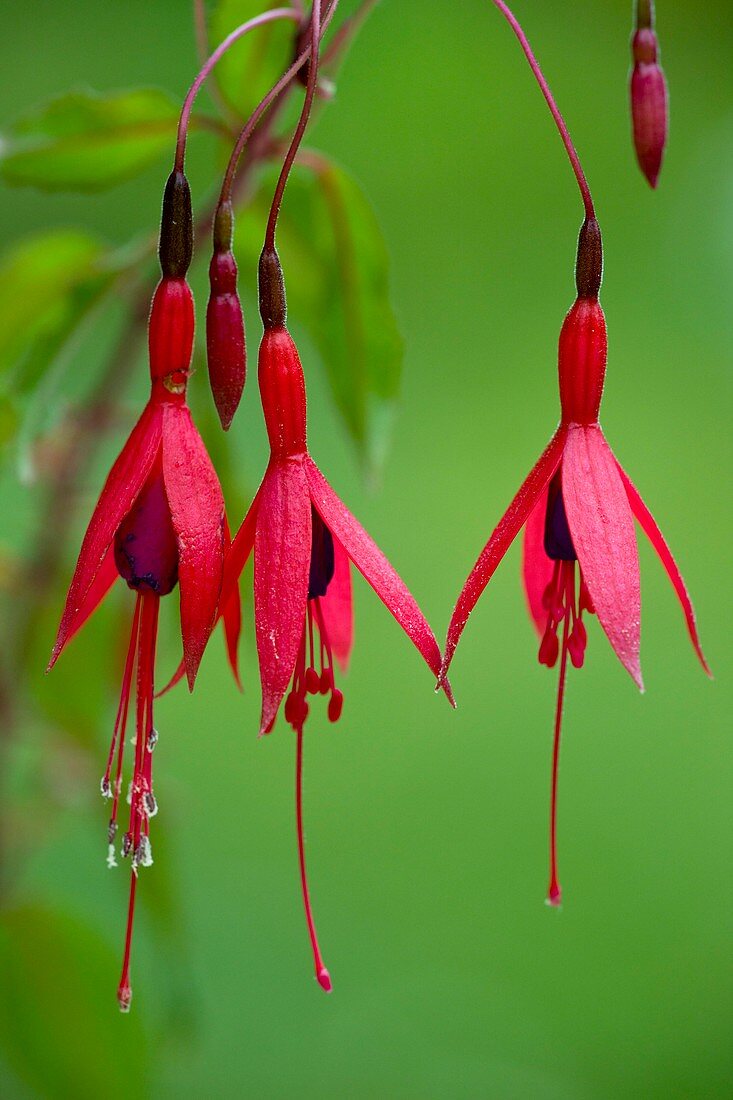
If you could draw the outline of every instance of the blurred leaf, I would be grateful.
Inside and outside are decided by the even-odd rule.
[[[167,93],[157,89],[137,89],[103,94],[86,91],[75,91],[56,98],[42,108],[18,121],[0,146],[0,176],[11,185],[37,187],[44,190],[93,191],[108,188],[138,173],[163,152],[171,150],[180,107]]]
[[[145,1035],[138,1013],[121,1020],[114,996],[119,960],[95,932],[76,918],[40,907],[26,907],[4,911],[0,916],[0,965],[3,994],[0,1004],[0,1046],[13,1069],[41,1096],[72,1096],[80,1100],[141,1095],[147,1075],[147,1055]]]
[[[13,390],[29,390],[79,321],[113,278],[113,270],[102,265],[103,245],[85,232],[69,230],[54,230],[26,238],[14,244],[0,260],[0,375],[21,364],[20,375],[13,379]]]
[[[214,72],[219,87],[227,102],[244,121],[266,93],[293,62],[296,27],[294,21],[283,19],[267,24],[246,35],[232,46],[218,63]],[[282,6],[277,3],[262,4],[261,0],[219,0],[213,10],[210,22],[210,40],[215,43],[222,40],[240,25],[267,9]]]
[[[17,410],[11,399],[6,395],[0,393],[0,449],[13,440],[17,433],[20,421]]]
[[[359,185],[345,171],[318,155],[315,172],[297,172],[290,181],[278,228],[278,242],[285,269],[291,315],[307,328],[323,358],[334,400],[369,474],[377,473],[382,463],[401,375],[403,344],[389,298],[387,249],[373,210]],[[252,245],[260,240],[264,201],[259,200],[237,219],[237,244],[251,266],[257,262]]]

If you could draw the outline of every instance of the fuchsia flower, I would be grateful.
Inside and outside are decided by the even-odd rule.
[[[654,0],[636,0],[636,28],[632,40],[632,50],[633,66],[630,87],[631,106],[634,144],[639,165],[652,188],[656,188],[667,137],[668,123],[668,99],[666,82],[663,71],[658,62],[658,42],[654,27]]]
[[[359,570],[411,640],[433,673],[440,671],[440,654],[436,639],[410,591],[369,536],[337,496],[308,453],[306,434],[306,396],[303,372],[295,344],[285,326],[285,299],[279,260],[275,253],[263,253],[260,269],[261,307],[265,329],[259,353],[259,383],[271,454],[264,479],[227,555],[223,598],[226,602],[249,556],[254,552],[254,596],[256,639],[262,689],[260,735],[271,732],[283,699],[285,719],[297,734],[297,825],[303,896],[318,982],[328,992],[332,984],[319,950],[306,881],[301,812],[302,730],[309,712],[308,696],[329,695],[328,716],[333,723],[342,715],[343,695],[336,685],[335,661],[345,670],[352,645],[353,633],[350,562]],[[450,688],[446,680],[443,686],[451,702]]]
[[[134,769],[129,794],[130,820],[122,842],[121,855],[131,857],[132,873],[125,951],[118,999],[123,1012],[130,1008],[129,964],[138,868],[152,864],[149,830],[150,819],[157,811],[152,778],[152,754],[158,737],[153,721],[155,650],[160,599],[180,584],[180,615],[185,669],[191,689],[216,616],[223,574],[224,553],[229,541],[220,484],[185,401],[194,334],[194,305],[185,276],[191,259],[192,241],[190,196],[185,176],[175,171],[169,179],[164,197],[160,252],[163,276],[155,292],[149,323],[151,394],[141,416],[111,470],[86,532],[68,594],[49,668],[53,666],[64,647],[94,611],[119,575],[137,594],[120,698],[107,765],[101,786],[103,795],[112,800],[108,864],[115,867],[115,847],[126,729],[133,679],[136,670],[136,695]],[[238,590],[231,591],[223,616],[234,674],[240,615]]]
[[[643,687],[639,656],[640,634],[640,584],[634,517],[650,540],[671,581],[681,605],[692,643],[704,670],[710,674],[699,641],[693,609],[685,584],[664,538],[649,510],[606,442],[598,418],[605,375],[607,344],[605,318],[598,300],[602,269],[601,239],[597,221],[586,219],[580,234],[576,275],[578,298],[565,319],[559,340],[559,375],[561,418],[559,427],[492,534],[464,585],[451,619],[439,682],[443,682],[470,614],[516,535],[525,526],[523,577],[530,612],[541,638],[539,661],[551,668],[561,657],[554,741],[551,812],[551,861],[548,903],[558,905],[561,899],[556,856],[556,798],[560,731],[567,657],[577,669],[583,665],[587,638],[583,614],[596,614],[617,657],[642,691]]]

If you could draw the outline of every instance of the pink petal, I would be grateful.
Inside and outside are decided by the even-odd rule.
[[[353,641],[354,621],[349,557],[338,539],[334,537],[334,575],[328,586],[326,596],[319,598],[319,604],[333,653],[343,671],[347,670]]]
[[[311,548],[311,510],[307,479],[302,461],[271,461],[260,490],[254,554],[254,594],[256,638],[262,687],[261,735],[269,729],[292,678],[305,627]]]
[[[567,433],[565,426],[561,425],[523,483],[486,544],[469,575],[459,596],[449,625],[440,677],[444,677],[449,667],[459,640],[474,607],[514,539],[525,522],[554,474],[561,460]]]
[[[523,545],[522,568],[523,583],[529,611],[539,636],[543,636],[547,623],[548,613],[542,602],[544,593],[552,578],[554,563],[546,554],[544,546],[545,519],[548,492],[546,487],[541,493],[525,524]]]
[[[168,404],[164,408],[163,453],[163,474],[174,529],[178,540],[181,623],[184,657],[189,686],[192,690],[203,653],[215,621],[222,582],[224,551],[224,504],[220,484],[202,440],[185,405]]]
[[[226,643],[228,660],[236,683],[240,691],[243,689],[238,665],[238,646],[241,630],[241,600],[238,582],[234,584],[234,590],[223,605],[222,614]],[[231,535],[228,521],[225,515],[224,525],[225,547],[225,554],[229,551],[231,544]],[[222,584],[222,599],[224,589]]]
[[[306,458],[305,465],[313,503],[324,522],[343,547],[350,558],[414,644],[436,676],[440,669],[440,651],[432,631],[409,590],[381,551],[337,496],[312,459]],[[445,684],[446,696],[453,702],[449,684]]]
[[[639,658],[640,640],[640,584],[638,554],[632,513],[613,455],[598,426],[572,426],[569,430],[562,466],[562,492],[569,528],[583,575],[600,622],[617,656],[642,691],[643,687]]]
[[[674,588],[684,613],[691,640],[701,664],[706,673],[713,677],[703,653],[698,634],[694,610],[683,579],[665,539],[637,490],[618,462],[615,462],[629,501],[633,514],[649,539],[665,569]]]
[[[70,636],[78,629],[89,593],[119,526],[129,511],[152,469],[161,443],[162,419],[159,406],[148,403],[117,458],[107,478],[85,534],[75,570],[68,593],[58,633],[48,668],[53,666]]]

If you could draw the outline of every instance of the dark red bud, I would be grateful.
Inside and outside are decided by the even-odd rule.
[[[658,62],[658,41],[654,29],[654,17],[653,6],[650,0],[645,0],[637,5],[636,29],[632,39],[632,55],[634,63],[631,78],[631,106],[634,144],[639,164],[650,185],[656,187],[667,137],[668,125],[668,102],[666,82],[662,69]]]
[[[162,384],[157,396],[169,398],[177,394],[180,398],[185,394],[193,347],[194,331],[194,305],[191,291],[185,279],[164,277],[158,285],[153,299],[148,330],[150,372],[152,381]]]
[[[206,318],[207,357],[210,386],[223,429],[228,430],[241,399],[246,377],[246,349],[244,323],[241,305],[237,292],[237,267],[232,251],[215,252],[212,258],[209,271],[211,289]]]
[[[114,540],[115,562],[119,573],[131,588],[150,592],[162,597],[172,591],[178,581],[178,546],[164,485],[161,465],[159,461],[132,508],[119,527]]]
[[[189,184],[183,172],[174,170],[168,178],[164,193],[159,244],[159,256],[163,277],[181,278],[185,276],[191,262],[193,251],[193,227],[191,198]]]

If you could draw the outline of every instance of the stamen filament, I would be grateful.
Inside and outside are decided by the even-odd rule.
[[[138,871],[138,866],[147,866],[151,861],[148,837],[149,828],[143,800],[145,784],[152,790],[152,754],[147,749],[148,733],[153,724],[154,674],[159,605],[159,597],[152,594],[141,593],[137,598],[141,606],[138,636],[135,762],[131,791],[130,821],[128,836],[130,840],[129,852],[132,862],[131,879],[122,973],[118,989],[118,1001],[121,1011],[128,1012],[132,995],[129,973]],[[145,838],[141,847],[141,836]]]
[[[306,871],[302,814],[302,771],[303,749],[303,727],[301,722],[296,732],[297,739],[296,758],[296,818],[298,845],[301,885],[308,929],[314,960],[317,981],[326,992],[331,992],[332,986],[330,975],[323,962],[318,943],[315,925],[312,913]]]
[[[557,866],[557,804],[560,745],[568,651],[568,643],[571,596],[574,584],[574,562],[563,562],[562,566],[566,583],[566,610],[563,622],[559,676],[554,728],[551,789],[550,822],[550,878],[547,899],[547,904],[556,908],[561,905],[562,893],[558,879]]]

